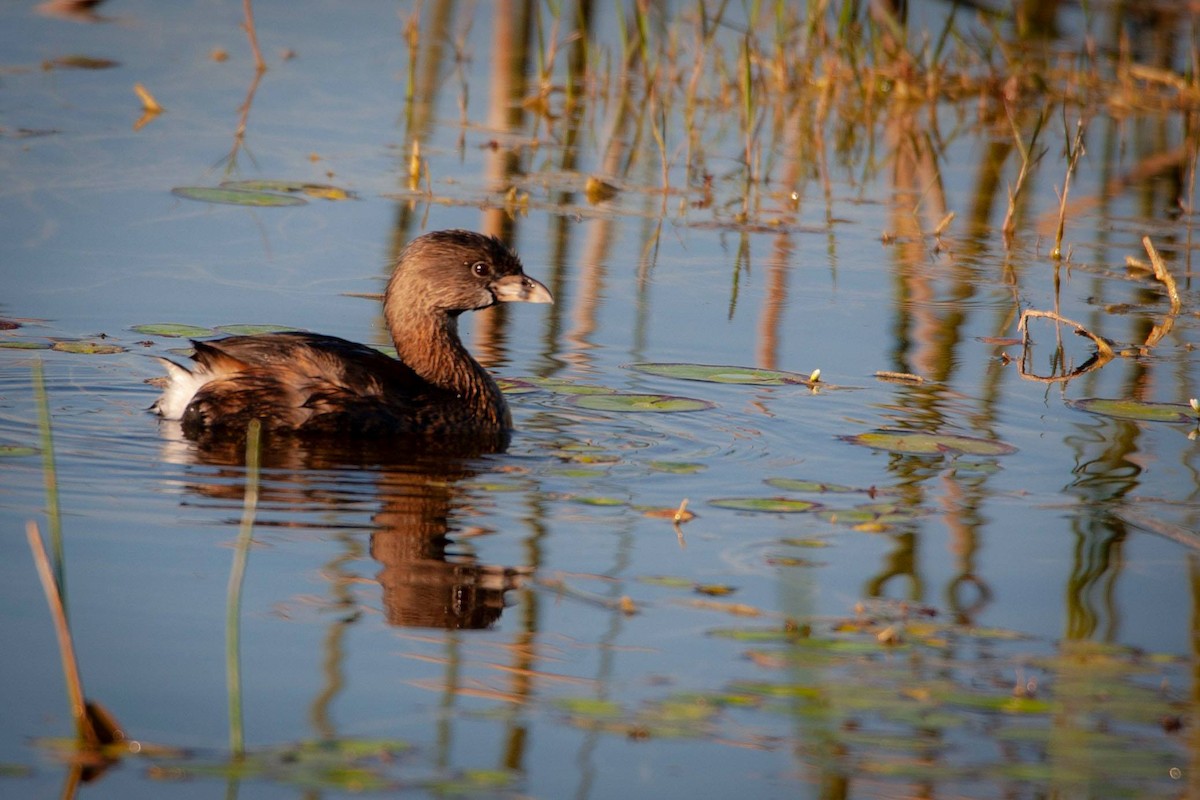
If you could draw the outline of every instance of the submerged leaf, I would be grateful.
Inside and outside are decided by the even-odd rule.
[[[1125,399],[1085,398],[1077,400],[1066,400],[1067,405],[1078,410],[1119,419],[1175,423],[1194,423],[1200,420],[1200,415],[1188,405],[1169,403],[1156,403]]]
[[[308,202],[303,198],[292,195],[236,188],[200,187],[176,187],[171,190],[175,196],[203,202],[260,207],[276,207],[304,205]]]
[[[918,431],[878,430],[862,434],[841,436],[843,441],[901,454],[928,455],[946,454],[959,455],[995,456],[1011,454],[1017,451],[1016,447],[997,440],[990,440],[954,434],[936,434]]]
[[[605,394],[584,394],[572,397],[570,401],[572,405],[590,410],[620,412],[657,412],[662,413],[698,411],[713,408],[715,404],[704,400],[668,395],[646,394],[607,393]]]

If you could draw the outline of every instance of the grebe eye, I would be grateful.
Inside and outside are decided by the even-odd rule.
[[[487,275],[489,271],[489,267],[487,263],[481,261],[479,262],[475,262],[472,267],[473,272],[478,276],[483,276]]]

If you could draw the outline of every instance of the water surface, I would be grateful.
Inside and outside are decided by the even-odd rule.
[[[1131,421],[1082,412],[1066,402],[1094,396],[1179,404],[1197,396],[1195,298],[1190,284],[1195,158],[1185,112],[1086,106],[1086,150],[1072,176],[1064,261],[1050,258],[1067,163],[1062,148],[1082,108],[1024,88],[1010,124],[985,62],[978,89],[932,104],[806,90],[771,96],[770,56],[801,29],[733,15],[707,33],[691,5],[648,19],[659,80],[628,59],[633,12],[599,11],[577,39],[571,11],[533,4],[524,51],[517,5],[304,3],[254,9],[267,70],[257,81],[236,3],[101,5],[102,22],[76,23],[16,6],[0,12],[0,317],[21,324],[0,337],[0,444],[41,448],[32,364],[44,366],[65,541],[67,601],[87,691],[116,714],[133,738],[187,751],[121,759],[78,794],[294,796],[375,788],[553,797],[838,796],[1178,792],[1192,784],[1197,494],[1195,425]],[[362,776],[281,754],[255,770],[229,771],[226,598],[248,480],[240,444],[201,449],[149,414],[159,356],[175,357],[186,341],[132,330],[147,323],[286,325],[386,345],[376,301],[399,246],[421,232],[454,226],[494,232],[512,244],[557,303],[464,317],[467,343],[497,375],[529,383],[509,397],[518,430],[507,453],[457,459],[288,446],[267,448],[241,603],[241,689],[248,747],[271,754],[304,741],[367,743]],[[43,461],[40,453],[0,457],[0,555],[4,792],[55,794],[71,770],[44,740],[71,734],[53,631],[22,532],[27,519],[48,528]],[[336,185],[356,199],[263,209],[186,201],[170,190],[250,177]],[[843,439],[882,428],[976,437],[1016,448],[1007,455],[898,454]],[[821,375],[818,387],[683,381],[630,369],[643,361],[733,365]],[[588,410],[577,399],[585,388],[694,397],[713,407],[677,415]],[[1024,309],[1053,311],[1112,341],[1122,356],[1090,370],[1091,342],[1042,319],[1023,368],[1017,321]],[[1020,164],[1011,128],[1030,139],[1039,108],[1047,118],[1009,243],[1000,229]],[[1091,19],[1063,10],[1049,53],[1079,53],[1086,35],[1134,24],[1099,11]],[[757,83],[754,168],[747,168],[735,64],[750,49]],[[1154,278],[1126,269],[1127,256],[1145,260],[1144,235],[1162,251],[1182,293],[1178,313]],[[724,498],[814,500],[828,513],[739,512],[711,503]],[[111,356],[6,347],[64,339],[120,346]],[[110,69],[64,69],[49,62],[76,54],[119,61]],[[911,29],[941,32],[947,9],[923,4]],[[167,110],[145,121],[132,84],[143,83]],[[852,491],[780,488],[778,479],[808,480]],[[675,528],[668,513],[686,500],[698,517]],[[588,200],[587,179],[605,180],[616,195]],[[1181,70],[1170,49],[1138,61]],[[879,379],[879,370],[918,375],[920,384]],[[695,107],[683,90],[699,62]],[[424,164],[410,183],[413,140]]]

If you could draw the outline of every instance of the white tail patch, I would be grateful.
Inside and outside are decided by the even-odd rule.
[[[179,420],[199,389],[216,376],[202,365],[197,365],[194,371],[188,369],[165,358],[156,358],[167,370],[167,383],[163,393],[150,408],[165,419]]]

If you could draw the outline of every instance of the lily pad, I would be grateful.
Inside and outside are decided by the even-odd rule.
[[[674,474],[694,474],[707,469],[707,465],[697,462],[654,461],[651,461],[648,465],[649,469],[659,472],[664,472]]]
[[[877,503],[862,505],[847,509],[824,509],[820,512],[820,516],[830,522],[849,525],[861,525],[865,523],[876,523],[887,524],[908,521],[925,513],[917,508],[890,503]]]
[[[1188,405],[1181,404],[1145,402],[1134,400],[1095,398],[1085,398],[1077,400],[1067,400],[1067,405],[1078,410],[1113,418],[1142,421],[1177,423],[1195,423],[1200,419],[1200,415]]]
[[[513,378],[496,378],[496,383],[504,394],[515,395],[531,393],[538,391],[538,387],[527,381]]]
[[[50,349],[50,344],[45,342],[18,340],[10,340],[8,341],[0,341],[0,348],[7,349],[34,350]]]
[[[211,328],[177,323],[154,323],[136,325],[131,328],[132,331],[142,334],[156,336],[176,338],[193,338],[211,336],[214,332]]]
[[[334,200],[356,199],[356,195],[352,192],[333,185],[279,180],[242,180],[222,182],[221,188],[265,192],[302,193],[319,199]]]
[[[708,500],[709,505],[732,510],[774,513],[797,513],[810,511],[822,508],[821,504],[810,501],[779,497],[769,498],[743,497],[731,497]]]
[[[27,446],[7,444],[0,444],[0,457],[23,457],[38,454],[37,448]]]
[[[598,411],[625,412],[656,412],[661,413],[698,411],[713,408],[715,404],[704,400],[668,395],[648,394],[606,393],[604,394],[581,394],[570,399],[571,404],[578,407]]]
[[[661,377],[706,382],[757,385],[811,385],[812,383],[807,376],[787,372],[749,367],[676,363],[635,363],[626,365],[628,369]]]
[[[53,344],[51,349],[57,351],[77,354],[98,355],[104,355],[125,352],[125,348],[117,345],[104,344],[88,341],[58,341]]]
[[[303,198],[288,194],[282,194],[239,188],[199,187],[176,187],[171,190],[174,195],[187,199],[211,203],[240,205],[258,207],[275,207],[304,205],[307,201]]]
[[[871,493],[874,489],[861,489],[853,487],[808,480],[785,478],[769,478],[764,482],[773,487],[788,491],[816,493]]]
[[[838,438],[848,442],[900,454],[931,455],[945,454],[958,455],[995,456],[1010,454],[1016,452],[1017,448],[1004,442],[954,434],[935,434],[918,431],[880,430],[862,434],[842,436]]]
[[[256,335],[270,333],[294,331],[298,329],[289,326],[269,324],[231,324],[217,326],[215,331],[230,335]]]
[[[520,380],[537,388],[557,393],[568,394],[608,394],[613,393],[611,389],[604,387],[577,383],[569,379],[557,378],[528,377]]]

